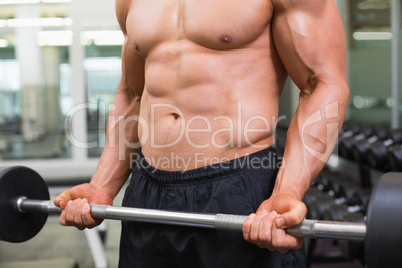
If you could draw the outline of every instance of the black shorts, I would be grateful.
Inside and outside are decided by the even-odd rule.
[[[179,171],[172,172],[155,169],[148,164],[141,153],[138,154],[137,162],[133,170],[130,183],[126,190],[122,206],[142,208],[209,213],[220,213],[246,215],[255,212],[261,203],[271,196],[279,164],[274,148],[269,148],[244,157],[218,164],[183,172]],[[304,250],[291,251],[286,254],[268,251],[248,242],[243,239],[242,232],[236,231],[220,230],[146,223],[128,222],[122,221],[119,268],[132,267],[192,267],[232,267],[256,268],[261,267],[305,267]]]

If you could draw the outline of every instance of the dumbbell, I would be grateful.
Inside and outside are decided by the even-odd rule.
[[[352,148],[353,160],[361,164],[366,164],[368,161],[367,157],[368,153],[368,151],[371,145],[377,142],[386,140],[390,137],[390,133],[389,132],[386,128],[382,127],[379,127],[375,129],[373,134],[357,141],[352,144]]]
[[[346,183],[333,184],[337,185],[339,190],[335,192],[334,196],[326,195],[329,197],[324,197],[318,198],[311,204],[311,208],[313,211],[317,211],[316,214],[321,220],[328,220],[330,219],[336,221],[340,219],[343,214],[359,211],[364,211],[365,209],[364,205],[359,192],[360,188],[348,182]],[[330,216],[326,216],[329,212]],[[338,214],[338,216],[334,215]]]
[[[402,145],[400,144],[396,144],[389,147],[388,150],[387,158],[389,162],[390,168],[393,171],[402,171]]]
[[[311,218],[320,219],[326,221],[340,221],[363,222],[370,194],[370,190],[365,190],[352,184],[348,179],[332,172],[322,172],[314,182],[314,187],[310,188],[306,194],[304,200],[308,210],[308,216]],[[358,242],[338,240],[333,240],[332,243],[340,248],[342,253],[346,259],[355,259],[359,260],[363,258],[364,254],[364,246],[362,242]]]
[[[335,203],[335,199],[334,197],[327,194],[327,193],[322,192],[318,194],[317,194],[314,199],[313,198],[308,207],[306,204],[306,206],[309,212],[309,216],[313,219],[322,220],[326,209],[329,205],[331,205]]]
[[[326,219],[325,212],[334,206],[338,206],[337,208],[339,211],[342,207],[345,213],[348,213],[360,211],[365,213],[370,193],[370,190],[365,190],[358,186],[352,183],[346,178],[333,173],[323,173],[317,180],[316,185],[317,189],[321,189],[322,193],[316,193],[314,199],[310,198],[309,203],[310,215],[315,218],[320,219]],[[337,220],[337,217],[332,216],[331,220]],[[335,213],[335,211],[331,211],[330,213]]]
[[[326,207],[326,208],[323,214],[323,218],[322,219],[326,221],[342,221],[344,215],[350,214],[349,210],[347,205],[343,203],[339,204],[335,204],[335,203]]]
[[[350,199],[348,204],[349,208],[349,211],[354,212],[360,212],[364,214],[365,215],[366,214],[370,198],[371,190],[367,189],[363,189],[359,188],[359,190],[358,188]]]
[[[305,219],[298,225],[285,231],[289,234],[301,237],[317,238],[340,239],[351,241],[365,241],[365,258],[368,268],[385,267],[402,267],[402,257],[400,250],[402,243],[402,234],[399,230],[402,223],[402,174],[396,173],[390,173],[383,176],[373,191],[368,209],[366,223],[318,221]],[[13,167],[0,169],[0,240],[11,242],[20,242],[28,240],[37,234],[44,226],[48,214],[62,212],[49,200],[49,194],[46,184],[38,173],[26,167]],[[110,206],[91,204],[90,214],[95,218],[145,222],[227,230],[237,231],[241,232],[243,224],[248,215],[209,214],[180,212]]]
[[[334,195],[334,191],[337,186],[337,184],[350,181],[347,178],[340,175],[334,172],[330,171],[322,171],[316,179],[313,185],[316,187],[320,190],[326,192],[330,195]]]
[[[340,134],[342,135],[347,133],[348,132],[352,134],[353,135],[360,133],[362,130],[362,126],[360,123],[348,121],[344,121],[343,125],[342,125]]]
[[[329,172],[322,172],[315,180],[312,185],[306,193],[304,197],[303,201],[306,205],[308,212],[309,218],[316,219],[321,219],[325,210],[326,206],[335,202],[334,196],[329,193],[333,188],[333,184],[334,176]]]
[[[371,145],[368,150],[367,157],[369,165],[374,168],[379,170],[386,171],[391,169],[391,166],[387,158],[388,151],[391,146],[402,143],[402,130],[400,129],[390,131],[390,138],[383,141],[378,141]]]
[[[328,195],[333,196],[337,199],[342,197],[348,200],[355,190],[361,187],[356,186],[351,182],[349,178],[343,176],[333,172],[321,172],[315,183],[316,187],[321,190],[328,193]]]
[[[361,127],[354,130],[358,130],[360,131],[356,133],[353,131],[347,131],[339,136],[338,140],[339,154],[341,156],[348,159],[352,159],[353,157],[353,145],[357,142],[367,137],[371,137],[372,136],[374,132],[374,128],[372,127],[364,126],[366,127]]]
[[[370,196],[370,192],[371,191],[357,188],[350,191],[351,195],[347,198],[342,197],[337,199],[335,199],[334,203],[327,206],[326,210],[323,215],[323,219],[326,220],[337,221],[342,220],[343,216],[351,213],[355,213],[359,212],[360,213],[365,214],[367,209],[368,203]]]
[[[335,200],[335,204],[328,205],[324,211],[322,220],[327,221],[335,221],[358,222],[364,222],[364,217],[366,210],[369,198],[369,191],[358,188],[352,187],[354,188],[347,193],[348,197],[342,197]],[[333,244],[339,247],[343,255],[347,259],[355,259],[359,260],[363,259],[364,255],[364,244],[360,242],[337,240],[333,240]]]

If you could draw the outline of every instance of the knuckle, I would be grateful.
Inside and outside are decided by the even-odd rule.
[[[250,227],[252,223],[252,220],[249,218],[247,218],[243,224],[243,229],[245,227],[246,228]]]
[[[60,217],[59,220],[60,225],[65,226],[67,226],[67,224],[64,217]]]
[[[291,223],[296,225],[299,221],[298,217],[295,213],[291,213],[290,215],[289,213],[289,218],[287,219],[289,219]]]
[[[304,212],[305,214],[307,211],[307,207],[304,202],[299,202],[298,207],[299,205],[300,210]]]

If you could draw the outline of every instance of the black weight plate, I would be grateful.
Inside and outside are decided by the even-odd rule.
[[[46,222],[48,214],[40,212],[31,212],[21,213],[16,208],[16,201],[18,197],[24,196],[31,199],[49,200],[49,194],[47,186],[40,175],[33,170],[26,167],[16,166],[18,167],[0,168],[0,240],[16,243],[27,241],[36,235],[42,228]]]
[[[368,268],[387,267],[402,267],[402,233],[401,229],[402,223],[402,212],[401,208],[402,202],[402,175],[399,173],[388,173],[383,175],[373,191],[368,208],[367,215],[367,230],[365,242],[365,257]]]

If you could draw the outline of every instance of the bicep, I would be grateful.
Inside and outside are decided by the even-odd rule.
[[[145,79],[144,76],[145,59],[137,53],[134,46],[130,41],[129,37],[129,33],[127,32],[126,21],[128,14],[130,8],[131,0],[115,0],[116,17],[119,23],[121,29],[124,35],[124,43],[123,43],[121,56],[122,62],[122,74],[118,88],[117,93],[121,93],[125,95],[130,99],[135,98],[141,98],[144,86]]]
[[[346,80],[346,44],[342,24],[337,10],[333,0],[273,0],[275,10],[272,25],[273,36],[276,48],[283,64],[292,79],[299,88],[309,94],[319,82],[331,83],[340,79]]]
[[[131,98],[137,97],[141,97],[144,85],[144,70],[145,62],[144,58],[139,55],[135,50],[131,43],[130,44],[129,36],[127,32],[126,21],[128,13],[130,6],[131,0],[115,0],[116,16],[120,26],[121,31],[123,32],[124,38],[124,42],[122,48],[121,56],[122,66],[121,64],[122,73],[119,85],[117,90],[117,94],[122,93]]]
[[[118,91],[123,91],[130,95],[134,97],[140,98],[142,94],[144,87],[145,80],[144,76],[145,60],[142,56],[137,53],[128,39],[126,35],[122,50],[121,58],[122,60],[122,74],[118,89]]]
[[[109,116],[119,117],[121,116],[128,117],[139,114],[140,104],[141,99],[144,86],[144,81],[143,60],[138,56],[133,54],[127,46],[127,40],[125,40],[122,49],[122,73],[120,81],[113,102],[115,109],[111,110]],[[114,123],[118,123],[117,121]]]
[[[115,11],[117,20],[124,35],[126,35],[126,21],[129,4],[130,0],[115,0]]]

